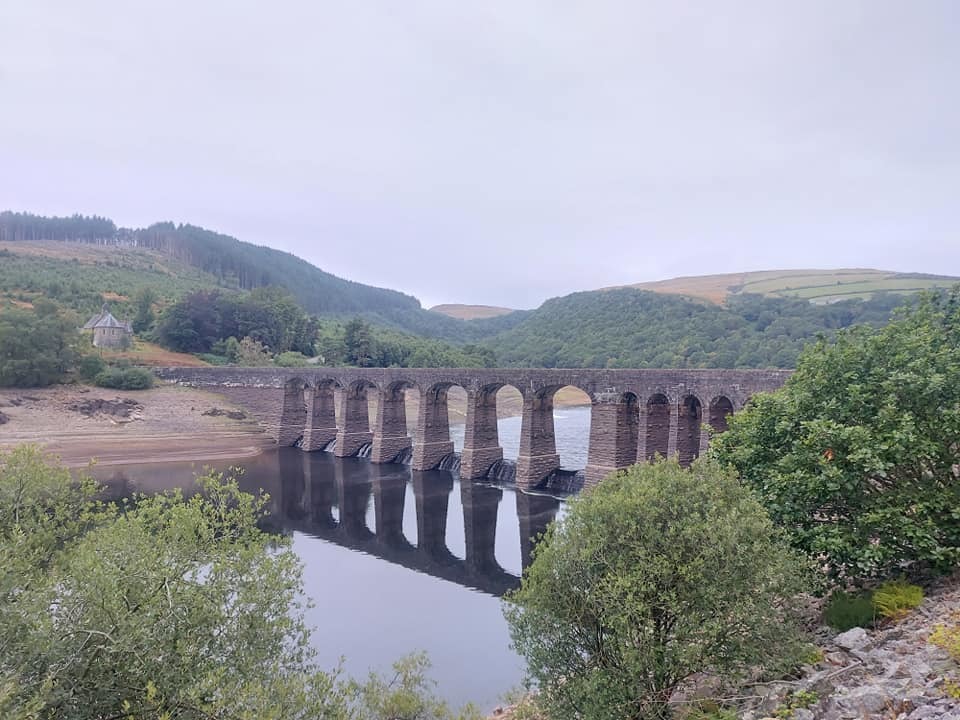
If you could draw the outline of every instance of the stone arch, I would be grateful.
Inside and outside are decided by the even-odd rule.
[[[681,399],[678,408],[678,423],[677,450],[679,457],[679,461],[682,466],[688,466],[700,453],[701,428],[703,413],[702,403],[696,395],[688,394]]]
[[[720,433],[728,430],[728,418],[733,414],[734,410],[733,402],[725,395],[719,395],[710,401],[708,415],[708,420],[709,424],[715,433]]]
[[[666,394],[657,392],[651,395],[646,401],[646,425],[644,429],[645,435],[645,460],[652,460],[658,455],[665,457],[669,454],[671,403]]]
[[[297,445],[301,440],[305,432],[307,416],[307,408],[305,394],[308,383],[302,377],[295,377],[286,381],[284,385],[282,400],[278,423],[277,440],[278,445],[282,447],[291,447]]]

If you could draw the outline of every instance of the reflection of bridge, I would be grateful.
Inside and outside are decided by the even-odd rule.
[[[446,545],[449,498],[455,482],[449,473],[412,471],[401,465],[371,465],[284,451],[278,453],[280,465],[280,492],[273,491],[274,521],[278,520],[284,529],[297,531],[375,556],[405,567],[498,596],[519,584],[519,578],[503,569],[494,556],[498,510],[504,491],[495,487],[473,483],[460,483],[465,541],[465,559],[457,558]],[[517,492],[516,496],[520,535],[522,567],[529,565],[533,540],[555,516],[560,502],[554,498]],[[403,533],[404,508],[408,481],[412,482],[416,513],[417,543],[411,543]],[[368,527],[367,516],[372,495],[376,529]]]
[[[706,423],[717,429],[756,392],[775,389],[784,382],[790,371],[764,370],[415,369],[328,368],[294,369],[253,368],[160,368],[156,374],[168,381],[215,390],[250,409],[284,447],[299,444],[306,450],[318,450],[335,441],[335,454],[342,457],[354,455],[366,444],[372,443],[371,462],[390,463],[412,445],[414,470],[434,469],[451,452],[446,392],[459,385],[467,394],[465,439],[460,474],[465,481],[483,477],[503,453],[498,439],[496,397],[498,389],[512,385],[524,396],[517,478],[519,487],[534,487],[559,467],[552,414],[554,393],[563,386],[575,386],[589,395],[592,406],[586,483],[595,483],[610,473],[658,454],[678,457],[687,464],[707,446]],[[407,434],[405,395],[408,391],[419,394],[417,427],[413,440]],[[371,425],[368,412],[368,395],[376,400],[376,418]]]

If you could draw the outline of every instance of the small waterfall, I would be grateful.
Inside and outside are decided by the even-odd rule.
[[[542,487],[547,490],[563,493],[575,493],[581,491],[584,485],[585,475],[584,470],[576,470],[578,471],[558,469],[549,475],[545,480]]]
[[[323,452],[333,452],[335,448],[336,442],[335,438],[324,446],[321,450]]]
[[[406,465],[410,465],[412,462],[413,452],[412,447],[407,447],[400,451],[396,457],[391,461],[394,463]]]
[[[511,460],[504,460],[500,459],[494,463],[487,472],[486,477],[488,479],[504,483],[514,483],[516,474],[516,462]]]
[[[445,456],[440,462],[436,469],[451,472],[459,472],[461,465],[461,459],[459,453],[452,453]]]
[[[364,443],[359,449],[355,455],[355,457],[362,458],[368,458],[372,451],[372,443]]]

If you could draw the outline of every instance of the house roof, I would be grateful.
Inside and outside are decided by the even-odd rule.
[[[126,330],[128,332],[132,332],[132,328],[128,322],[122,322],[118,320],[109,312],[108,305],[104,304],[100,313],[92,317],[82,328],[86,330],[101,328],[118,328]]]

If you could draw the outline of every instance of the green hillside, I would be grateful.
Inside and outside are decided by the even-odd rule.
[[[696,299],[629,288],[602,291],[583,292],[549,300],[514,327],[487,340],[499,364],[552,367],[793,367],[802,347],[817,336],[859,323],[884,324],[904,298],[898,295],[882,293],[869,300],[845,300],[819,306],[800,299],[742,295],[729,297],[724,306]]]
[[[417,299],[398,291],[369,286],[332,275],[291,254],[270,248],[243,242],[232,237],[194,226],[160,222],[143,229],[117,228],[111,220],[96,216],[47,217],[7,211],[0,213],[0,247],[6,252],[7,268],[0,280],[0,294],[25,302],[43,292],[82,313],[99,306],[101,293],[124,309],[124,303],[142,284],[155,285],[164,300],[176,298],[191,290],[219,288],[247,290],[271,286],[284,287],[305,310],[311,314],[344,318],[360,315],[377,324],[421,335],[455,341],[475,340],[509,324],[476,325],[423,309]],[[58,281],[67,283],[66,293],[59,292]]]

